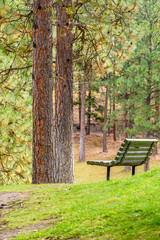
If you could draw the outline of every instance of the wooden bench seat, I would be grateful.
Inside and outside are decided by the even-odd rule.
[[[150,157],[153,152],[158,141],[157,139],[125,139],[120,148],[115,159],[116,160],[105,161],[95,160],[91,161],[87,161],[87,164],[92,165],[102,166],[107,167],[107,180],[109,180],[110,176],[110,167],[117,166],[132,166],[132,175],[136,174],[135,173],[135,167],[143,164],[150,159]]]

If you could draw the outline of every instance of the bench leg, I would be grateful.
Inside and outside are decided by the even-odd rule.
[[[107,167],[107,180],[111,179],[110,178],[110,167]]]
[[[135,175],[135,166],[132,166],[132,176]]]

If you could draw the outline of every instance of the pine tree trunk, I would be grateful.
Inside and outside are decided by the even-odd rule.
[[[155,96],[155,100],[156,98],[155,103],[155,108],[156,112],[155,115],[155,119],[154,123],[156,126],[157,122],[157,118],[159,118],[159,101],[156,100],[158,100],[158,96]],[[153,154],[153,155],[157,155],[158,153],[158,148],[156,144],[155,151]],[[156,138],[156,133],[154,130],[153,134],[153,138]]]
[[[105,101],[104,116],[104,126],[106,124],[107,120],[107,115],[108,101],[108,87],[106,87]],[[103,152],[107,152],[107,130],[105,130],[107,129],[103,130]]]
[[[109,115],[111,115],[112,111],[111,102],[111,98],[110,100],[109,98],[110,102]],[[111,127],[109,127],[108,130],[108,134],[110,137],[111,131]],[[109,122],[110,124],[110,121]]]
[[[145,172],[149,171],[149,159],[144,165],[144,170]],[[146,99],[146,103],[149,107],[150,106],[150,93]],[[146,135],[147,138],[151,137],[150,136],[150,131],[148,131]],[[147,119],[150,121],[150,118]]]
[[[116,122],[115,124],[116,121],[114,119],[113,130],[113,140],[116,141],[117,140],[116,137]],[[113,112],[115,112],[115,97],[113,97]]]
[[[72,8],[72,1],[68,0],[65,0],[57,4],[56,11],[57,34],[56,55],[56,71],[55,94],[55,182],[62,183],[74,183],[74,162],[73,139],[73,75],[72,44],[73,40],[72,33],[72,25],[71,16],[67,12],[67,7]]]
[[[125,108],[123,116],[123,127],[124,139],[127,138],[127,134],[126,130],[127,126],[127,118],[126,120],[127,112]],[[131,169],[131,167],[129,166],[124,166],[124,171],[130,171]],[[124,99],[126,102],[127,99],[127,95],[125,95]]]
[[[90,134],[90,130],[91,116],[91,92],[92,94],[91,89],[89,86],[88,102],[87,118],[87,122],[86,135],[89,135]]]
[[[83,79],[82,86],[82,90],[81,105],[81,118],[80,133],[80,143],[79,158],[79,162],[85,162],[85,117],[86,101],[86,89],[85,82],[86,78],[85,80],[86,75]]]
[[[151,98],[151,86],[152,74],[151,70],[152,72],[152,59],[151,61],[152,57],[152,34],[150,34],[149,37],[149,47],[150,57],[151,57],[149,61],[148,62],[148,90],[149,94],[146,99],[146,103],[150,108]],[[144,169],[145,173],[147,171],[149,171],[149,161],[147,161],[144,165]],[[147,132],[147,137],[150,137],[150,131]],[[148,121],[150,121],[150,117],[149,116]],[[152,25],[151,28],[152,30]]]
[[[53,146],[53,77],[52,54],[52,50],[53,46],[52,39],[52,11],[44,11],[47,9],[52,7],[52,0],[34,0],[33,3],[33,75],[32,73],[33,79],[33,162],[32,183],[45,183],[54,182],[53,163],[54,159]]]
[[[81,120],[81,83],[79,80],[79,87],[78,85],[79,89],[78,93],[79,99],[79,126],[80,128]]]

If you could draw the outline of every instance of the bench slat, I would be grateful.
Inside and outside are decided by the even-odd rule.
[[[142,161],[135,161],[129,162],[125,161],[127,162],[123,162],[117,165],[120,166],[137,166],[142,164],[144,162]]]
[[[137,159],[143,159],[147,156],[145,155],[136,155],[138,156],[132,155],[130,156],[126,155],[123,160],[128,159],[129,160],[130,159],[134,159],[132,158]],[[121,159],[121,156],[117,156],[116,159]]]
[[[136,152],[132,151],[128,151],[127,154],[129,156],[134,156],[141,155],[145,155],[149,152],[145,151],[134,151]],[[125,151],[119,151],[117,154],[117,156],[123,156],[124,152]]]
[[[117,165],[117,161],[115,160],[107,161],[95,160],[91,160],[86,162],[88,163],[86,164],[93,165],[104,166],[108,167],[109,166],[113,166]]]
[[[149,143],[156,142],[157,144],[158,140],[156,139],[131,139],[127,138],[123,141],[125,142],[129,141],[130,142],[138,142],[136,143],[141,142],[151,142]]]
[[[150,147],[129,147],[129,150],[134,151],[148,151]],[[125,151],[126,149],[127,148],[120,147],[119,151]]]

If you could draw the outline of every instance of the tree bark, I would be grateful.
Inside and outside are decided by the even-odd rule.
[[[86,74],[84,69],[84,75],[85,75],[83,79],[82,85],[82,89],[81,106],[81,116],[80,133],[80,143],[79,158],[79,162],[85,162],[85,117],[86,101],[86,87],[85,83],[86,79]]]
[[[147,89],[149,93],[146,99],[146,103],[150,108],[151,98],[151,90],[152,74],[152,34],[150,34],[149,37],[149,47],[150,59],[148,61],[148,84]],[[144,165],[144,169],[145,173],[147,171],[149,171],[149,161],[147,161]],[[150,137],[150,131],[147,132],[147,137]],[[150,22],[150,30],[152,29],[152,25]],[[150,121],[150,117],[149,116],[147,120]]]
[[[123,129],[124,139],[127,138],[127,134],[126,129],[128,125],[127,122],[128,124],[127,117],[126,119],[127,114],[126,105],[124,110],[123,117]],[[124,171],[130,171],[131,169],[131,167],[129,166],[124,166]],[[124,102],[126,102],[128,97],[126,93],[124,96]]]
[[[53,142],[53,77],[52,54],[52,50],[53,46],[52,39],[52,12],[45,9],[52,8],[52,0],[34,0],[33,3],[33,75],[32,73],[33,79],[33,145],[32,143],[33,151],[33,158],[32,183],[45,183],[54,182],[53,163],[54,163]]]
[[[79,126],[80,128],[81,120],[81,82],[79,79],[79,86],[78,84],[79,92],[78,90],[79,102]]]
[[[55,182],[64,183],[74,183],[74,161],[73,138],[73,67],[72,46],[73,42],[72,29],[72,23],[70,14],[67,13],[67,9],[72,7],[72,0],[65,0],[57,4],[56,11],[57,34],[56,53],[56,71],[55,94],[55,167]]]
[[[104,114],[104,126],[106,124],[107,120],[107,115],[108,101],[108,88],[106,85],[105,103]],[[103,130],[103,152],[107,152],[107,130],[105,130],[107,129]]]
[[[113,140],[116,141],[117,140],[116,137],[116,122],[115,124],[116,121],[114,119],[113,130]],[[113,97],[113,112],[115,112],[115,97]]]
[[[88,101],[88,105],[87,118],[87,122],[86,135],[89,135],[90,134],[90,130],[91,116],[91,95],[92,93],[90,85],[89,88]]]
[[[109,112],[110,117],[112,112],[111,97],[110,96],[109,101],[110,103]],[[108,132],[109,137],[111,133],[111,127],[109,125]],[[110,125],[110,121],[109,119],[109,123]]]
[[[123,118],[124,116],[123,121],[123,129],[124,135],[124,139],[127,138],[127,133],[125,129],[126,129],[127,125],[127,119],[126,118],[127,112],[125,109],[124,114]],[[130,171],[131,169],[131,167],[129,166],[124,166],[124,171]]]

